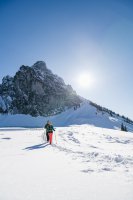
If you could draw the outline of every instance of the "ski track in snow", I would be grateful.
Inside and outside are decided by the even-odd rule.
[[[133,166],[133,154],[131,154],[131,150],[133,150],[133,137],[130,133],[126,134],[120,131],[116,131],[107,129],[93,127],[86,125],[78,125],[73,127],[57,128],[56,133],[58,140],[58,144],[52,144],[56,151],[57,150],[64,153],[72,158],[72,160],[76,160],[89,169],[82,169],[83,172],[92,172],[113,171],[117,171],[122,170],[128,173]],[[45,138],[41,138],[40,144],[35,145],[23,148],[23,150],[31,150],[42,149],[48,145],[45,141],[44,143]],[[0,134],[0,143],[3,140],[12,140],[12,137],[7,137],[3,130]],[[38,134],[42,134],[42,130],[36,129],[27,129],[32,138],[31,132]],[[23,129],[18,130],[23,132]],[[17,129],[14,130],[17,131]],[[37,137],[43,137],[42,136]]]
[[[0,200],[44,200],[42,199],[51,200],[83,200],[116,200],[120,198],[122,200],[133,200],[133,193],[131,189],[133,185],[133,137],[132,133],[127,133],[116,130],[114,130],[99,128],[87,125],[74,125],[76,126],[64,127],[60,127],[56,128],[57,145],[56,143],[55,136],[53,136],[53,144],[51,147],[46,141],[43,133],[43,129],[18,129],[0,130],[0,157],[1,161],[0,170],[0,186],[1,190],[0,195]],[[102,185],[103,183],[106,191],[102,190]],[[111,191],[107,188],[111,186]],[[61,185],[63,181],[64,186]],[[97,189],[95,192],[95,186]],[[52,187],[52,193],[50,193]],[[67,186],[68,192],[66,189]]]
[[[100,132],[92,131],[97,129],[92,127],[88,130],[89,125],[84,128],[81,127],[83,126],[78,126],[73,128],[69,127],[64,130],[59,130],[58,132],[61,139],[60,145],[56,146],[60,151],[63,151],[72,156],[72,159],[76,159],[80,162],[84,164],[88,169],[86,170],[84,169],[81,171],[86,172],[90,172],[113,171],[117,171],[121,170],[127,172],[133,167],[133,155],[132,155],[130,150],[133,149],[133,137],[129,138],[128,140],[126,136],[121,138],[123,134],[119,137],[108,135],[108,133],[101,133],[107,131],[103,129],[102,128]],[[129,150],[129,152],[126,152],[126,150]],[[116,130],[116,136],[117,134],[118,130],[117,132]],[[116,144],[117,148],[115,149]],[[77,130],[82,129],[79,131]],[[110,131],[111,133],[111,130],[107,130]]]

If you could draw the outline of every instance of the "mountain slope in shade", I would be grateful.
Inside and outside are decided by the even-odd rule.
[[[63,111],[67,108],[69,108],[80,103],[81,103],[81,99],[72,88],[71,86],[64,83],[63,79],[56,75],[52,73],[52,71],[47,68],[46,64],[42,61],[38,61],[31,67],[22,65],[14,77],[7,76],[3,78],[2,83],[0,86],[0,113],[23,114],[29,114],[32,116],[46,116],[53,115],[59,113]]]
[[[51,120],[55,126],[64,126],[75,125],[75,124],[79,125],[84,124],[88,124],[99,127],[114,129],[120,129],[122,123],[127,127],[128,131],[133,131],[133,124],[131,123],[127,123],[122,117],[115,115],[117,114],[111,115],[106,112],[101,111],[103,112],[97,110],[93,105],[92,107],[91,102],[83,100],[85,101],[75,110],[74,107],[63,112],[57,115],[52,116],[48,117],[43,117],[39,116],[37,117],[33,117],[29,115],[0,115],[0,127],[43,127],[47,120]]]

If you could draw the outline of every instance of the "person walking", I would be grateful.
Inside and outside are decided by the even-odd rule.
[[[49,121],[48,120],[45,126],[46,131],[47,143],[48,141],[51,145],[52,143],[53,131],[55,131],[55,130],[51,122]]]
[[[48,126],[50,125],[50,121],[48,120],[44,127],[46,129],[46,133],[47,143],[49,141],[49,137],[48,133],[47,129],[48,131]]]

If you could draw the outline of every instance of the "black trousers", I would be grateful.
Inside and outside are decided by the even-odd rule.
[[[49,141],[49,135],[47,131],[46,133],[47,141]]]

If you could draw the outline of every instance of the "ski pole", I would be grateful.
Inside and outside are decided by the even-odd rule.
[[[57,143],[56,132],[55,134],[55,137],[56,145]]]
[[[46,130],[44,128],[43,137],[43,142],[46,141]]]
[[[41,136],[42,142],[44,142],[44,131]]]

